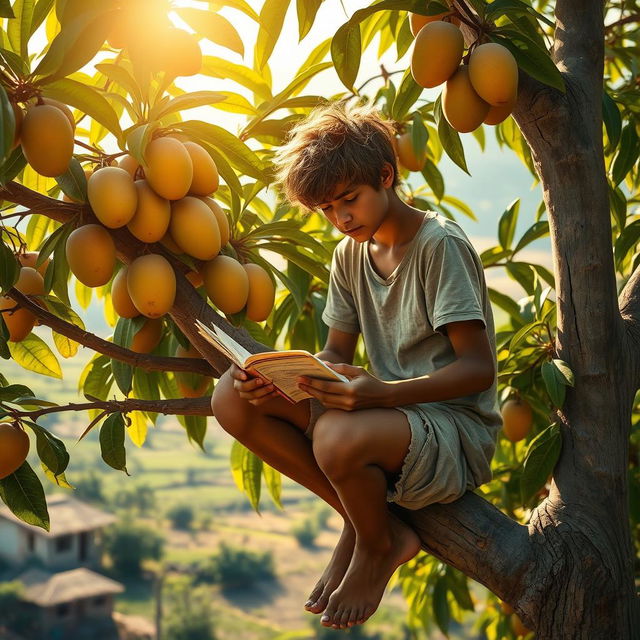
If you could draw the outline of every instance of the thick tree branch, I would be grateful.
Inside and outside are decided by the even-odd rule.
[[[90,332],[59,318],[36,303],[31,298],[12,288],[6,293],[22,306],[37,316],[41,324],[48,326],[58,333],[75,341],[97,352],[148,371],[172,371],[191,372],[211,376],[216,373],[206,360],[197,358],[183,358],[158,356],[138,353],[103,339]]]
[[[604,22],[603,18],[604,6],[603,0],[557,0],[555,9],[556,27],[552,56],[559,69],[574,79],[579,77],[581,85],[588,84],[589,89],[602,87],[604,53]]]
[[[52,407],[48,407],[30,411],[23,411],[4,405],[5,409],[13,417],[35,420],[43,415],[68,411],[78,411],[95,409],[103,410],[108,413],[121,412],[125,413],[136,410],[140,411],[161,413],[165,415],[194,415],[211,416],[210,397],[205,395],[204,397],[192,399],[186,398],[154,400],[145,400],[130,398],[119,400],[96,400],[85,403],[74,403]]]

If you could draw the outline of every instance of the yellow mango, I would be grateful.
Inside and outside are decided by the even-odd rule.
[[[112,302],[114,309],[118,316],[125,318],[132,318],[141,314],[134,304],[128,292],[127,283],[127,277],[128,267],[124,266],[117,273],[113,280],[111,290]]]
[[[479,97],[473,88],[469,79],[468,65],[461,65],[456,73],[448,80],[442,93],[442,108],[445,118],[454,129],[461,133],[473,131],[482,124],[489,111],[490,105]]]
[[[20,136],[23,153],[27,161],[37,173],[49,177],[58,176],[66,172],[72,157],[74,148],[74,133],[69,121],[62,111],[54,106],[44,104],[30,107],[25,114],[20,131]]]
[[[259,265],[252,263],[248,263],[243,265],[249,280],[249,292],[246,307],[246,314],[247,318],[256,322],[261,322],[267,319],[273,308],[275,297],[275,288],[274,284],[266,270]]]
[[[187,254],[201,260],[210,260],[217,256],[221,248],[220,233],[216,217],[210,208],[199,198],[188,196],[171,203],[171,213],[170,230],[171,236],[178,246]]]
[[[230,230],[228,218],[216,201],[208,197],[201,197],[200,199],[209,207],[214,214],[218,223],[221,241],[221,247],[224,247],[229,242],[230,234]]]
[[[157,318],[168,312],[173,307],[176,290],[176,283],[175,274],[171,265],[164,257],[157,254],[146,254],[135,259],[129,266],[127,277],[127,289],[132,301],[138,310],[144,315],[151,318]]]
[[[226,314],[232,314],[241,311],[246,305],[249,293],[249,278],[247,272],[237,260],[228,256],[220,255],[204,264],[201,270],[204,282],[205,289],[209,298],[216,307]]]
[[[423,87],[429,88],[437,86],[446,81],[455,73],[461,61],[464,48],[464,41],[462,33],[457,26],[443,21],[434,21],[422,27],[415,38],[411,61],[411,71],[416,83]]]
[[[219,185],[219,175],[214,161],[207,151],[201,146],[193,142],[184,142],[184,146],[187,150],[191,158],[193,166],[193,176],[191,185],[189,190],[189,194],[199,196],[207,196],[216,191]]]
[[[116,255],[115,245],[111,236],[105,228],[97,224],[87,224],[76,229],[68,236],[65,249],[67,260],[71,271],[79,281],[89,287],[102,286],[110,281],[115,267]]]
[[[518,84],[518,66],[513,54],[505,47],[497,43],[485,43],[473,49],[469,59],[469,76],[471,84],[478,95],[486,102],[494,106],[504,106],[515,103]]]
[[[171,208],[169,201],[155,193],[145,180],[137,180],[134,184],[137,194],[137,205],[134,215],[126,226],[132,234],[142,242],[149,243],[160,241],[167,231],[170,222]]]
[[[104,167],[91,175],[88,181],[87,190],[89,203],[99,221],[108,228],[118,228],[127,224],[132,218],[136,211],[138,196],[133,180],[127,171],[119,167]]]
[[[145,152],[146,165],[145,170],[146,180],[157,194],[169,200],[177,200],[184,197],[188,193],[193,177],[193,164],[190,156],[184,144],[172,137],[163,137],[152,140],[148,145]]]

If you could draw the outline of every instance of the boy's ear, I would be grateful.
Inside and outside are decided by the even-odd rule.
[[[390,163],[386,162],[383,166],[381,170],[381,186],[386,189],[386,188],[390,188],[393,184],[395,176],[395,172],[393,167]]]

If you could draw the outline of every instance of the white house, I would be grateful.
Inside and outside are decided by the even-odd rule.
[[[67,495],[57,494],[47,497],[50,519],[50,531],[26,524],[14,516],[7,507],[0,503],[0,558],[10,568],[0,580],[17,581],[23,585],[22,604],[33,616],[34,627],[29,633],[29,640],[85,640],[116,640],[118,635],[113,617],[114,596],[124,591],[123,585],[92,570],[100,568],[101,550],[101,530],[116,521],[115,517]]]

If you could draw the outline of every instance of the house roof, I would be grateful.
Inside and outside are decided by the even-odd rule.
[[[77,600],[106,595],[122,593],[125,589],[123,585],[106,577],[84,568],[79,568],[73,570],[56,573],[51,573],[37,569],[31,569],[21,574],[16,579],[24,584],[24,591],[21,598],[42,607],[53,606]]]
[[[5,505],[0,502],[0,517],[10,521],[41,535],[50,536],[57,536],[76,533],[98,529],[116,522],[116,517],[109,513],[100,510],[71,496],[59,493],[48,496],[47,501],[50,520],[50,530],[49,534],[39,527],[27,524],[18,519]]]

